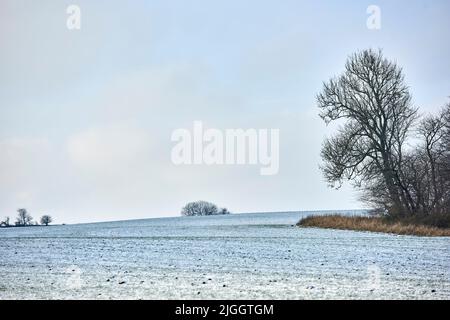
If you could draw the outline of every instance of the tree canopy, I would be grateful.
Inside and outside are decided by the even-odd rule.
[[[321,154],[323,160],[322,169],[326,180],[331,186],[340,187],[344,180],[351,180],[356,187],[363,189],[363,200],[385,209],[392,214],[413,214],[421,212],[442,211],[444,204],[443,197],[448,197],[448,186],[444,180],[444,156],[448,154],[449,146],[448,139],[449,107],[438,116],[431,116],[421,120],[417,137],[424,143],[413,150],[406,145],[418,118],[418,109],[412,104],[409,89],[404,79],[402,68],[385,58],[382,52],[369,49],[358,52],[348,57],[343,74],[324,83],[322,92],[318,94],[317,99],[320,115],[326,124],[339,121],[340,125],[336,134],[324,141]],[[425,188],[429,184],[431,189]]]
[[[194,201],[196,202],[191,202],[187,204],[182,208],[181,213],[184,216],[201,216],[218,215],[229,214],[230,212],[225,208],[223,208],[219,209],[215,204],[205,201]]]

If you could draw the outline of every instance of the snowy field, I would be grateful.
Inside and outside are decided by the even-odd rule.
[[[344,231],[300,228],[293,226],[305,212],[287,213],[259,213],[224,216],[167,218],[75,225],[0,229],[0,299],[240,299],[450,299],[450,238],[431,238]]]

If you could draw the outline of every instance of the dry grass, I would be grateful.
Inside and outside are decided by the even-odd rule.
[[[388,233],[403,235],[428,236],[450,236],[450,228],[439,228],[431,226],[427,226],[422,224],[416,224],[401,222],[393,222],[380,217],[343,216],[335,214],[336,215],[309,216],[302,219],[297,223],[297,226],[308,227],[314,227],[345,230],[366,231]]]

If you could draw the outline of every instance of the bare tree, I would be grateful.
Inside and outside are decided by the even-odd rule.
[[[32,219],[33,219],[30,214],[28,214],[27,210],[23,208],[21,208],[17,210],[18,214],[18,216],[15,224],[18,226],[22,226],[31,225]]]
[[[442,113],[444,114],[444,124],[445,126],[444,131],[445,131],[442,143],[442,147],[444,150],[444,159],[443,157],[444,165],[444,176],[447,182],[450,181],[450,101],[443,109]],[[450,202],[450,199],[447,200]]]
[[[195,202],[191,202],[185,205],[182,209],[181,214],[185,216],[202,216],[215,215],[219,214],[219,212],[218,207],[214,204],[209,202],[203,201],[197,201]]]
[[[222,208],[219,210],[219,214],[223,215],[230,214],[229,210],[226,208]]]
[[[7,215],[7,217],[5,217],[5,220],[0,222],[0,226],[3,227],[9,227],[10,225],[10,219]]]
[[[323,90],[317,97],[318,105],[321,110],[320,115],[326,124],[339,120],[344,122],[339,128],[338,133],[324,142],[321,155],[323,160],[322,170],[326,179],[331,186],[340,187],[344,180],[351,180],[358,187],[365,189],[364,200],[371,202],[379,202],[379,196],[383,196],[383,205],[392,214],[405,214],[415,212],[414,203],[407,187],[402,180],[402,167],[405,145],[411,126],[416,119],[417,109],[412,106],[410,94],[400,67],[384,58],[381,51],[365,50],[350,56],[346,63],[344,73],[324,84]]]
[[[423,159],[416,162],[415,170],[422,171],[421,181],[423,186],[422,189],[416,189],[416,194],[418,198],[418,206],[422,212],[433,213],[439,213],[444,207],[444,201],[450,197],[449,188],[445,180],[445,174],[446,156],[448,152],[448,146],[444,142],[444,138],[446,134],[446,123],[445,121],[446,113],[445,109],[437,115],[425,117],[421,122],[418,130],[424,144],[416,151],[418,159]]]
[[[40,223],[43,225],[48,226],[53,220],[51,216],[49,215],[43,215],[40,220]]]

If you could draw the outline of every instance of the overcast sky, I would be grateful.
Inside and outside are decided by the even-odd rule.
[[[204,199],[238,212],[361,208],[356,192],[348,185],[337,191],[328,188],[319,170],[321,142],[331,132],[318,117],[315,96],[321,89],[322,82],[341,72],[347,56],[358,49],[382,48],[387,57],[397,61],[403,68],[416,105],[424,112],[435,111],[446,102],[450,92],[450,1],[262,1],[174,1],[43,1],[0,0],[0,217],[15,216],[17,207],[26,207],[35,218],[47,213],[53,215],[57,224],[179,215],[180,208],[188,201]],[[195,119],[212,128],[280,128],[280,168],[278,175],[260,176],[258,166],[175,166],[170,160],[172,131],[179,128],[191,129]],[[72,3],[81,8],[81,30],[68,30],[66,7]],[[381,30],[368,30],[366,8],[373,3],[381,8]]]

